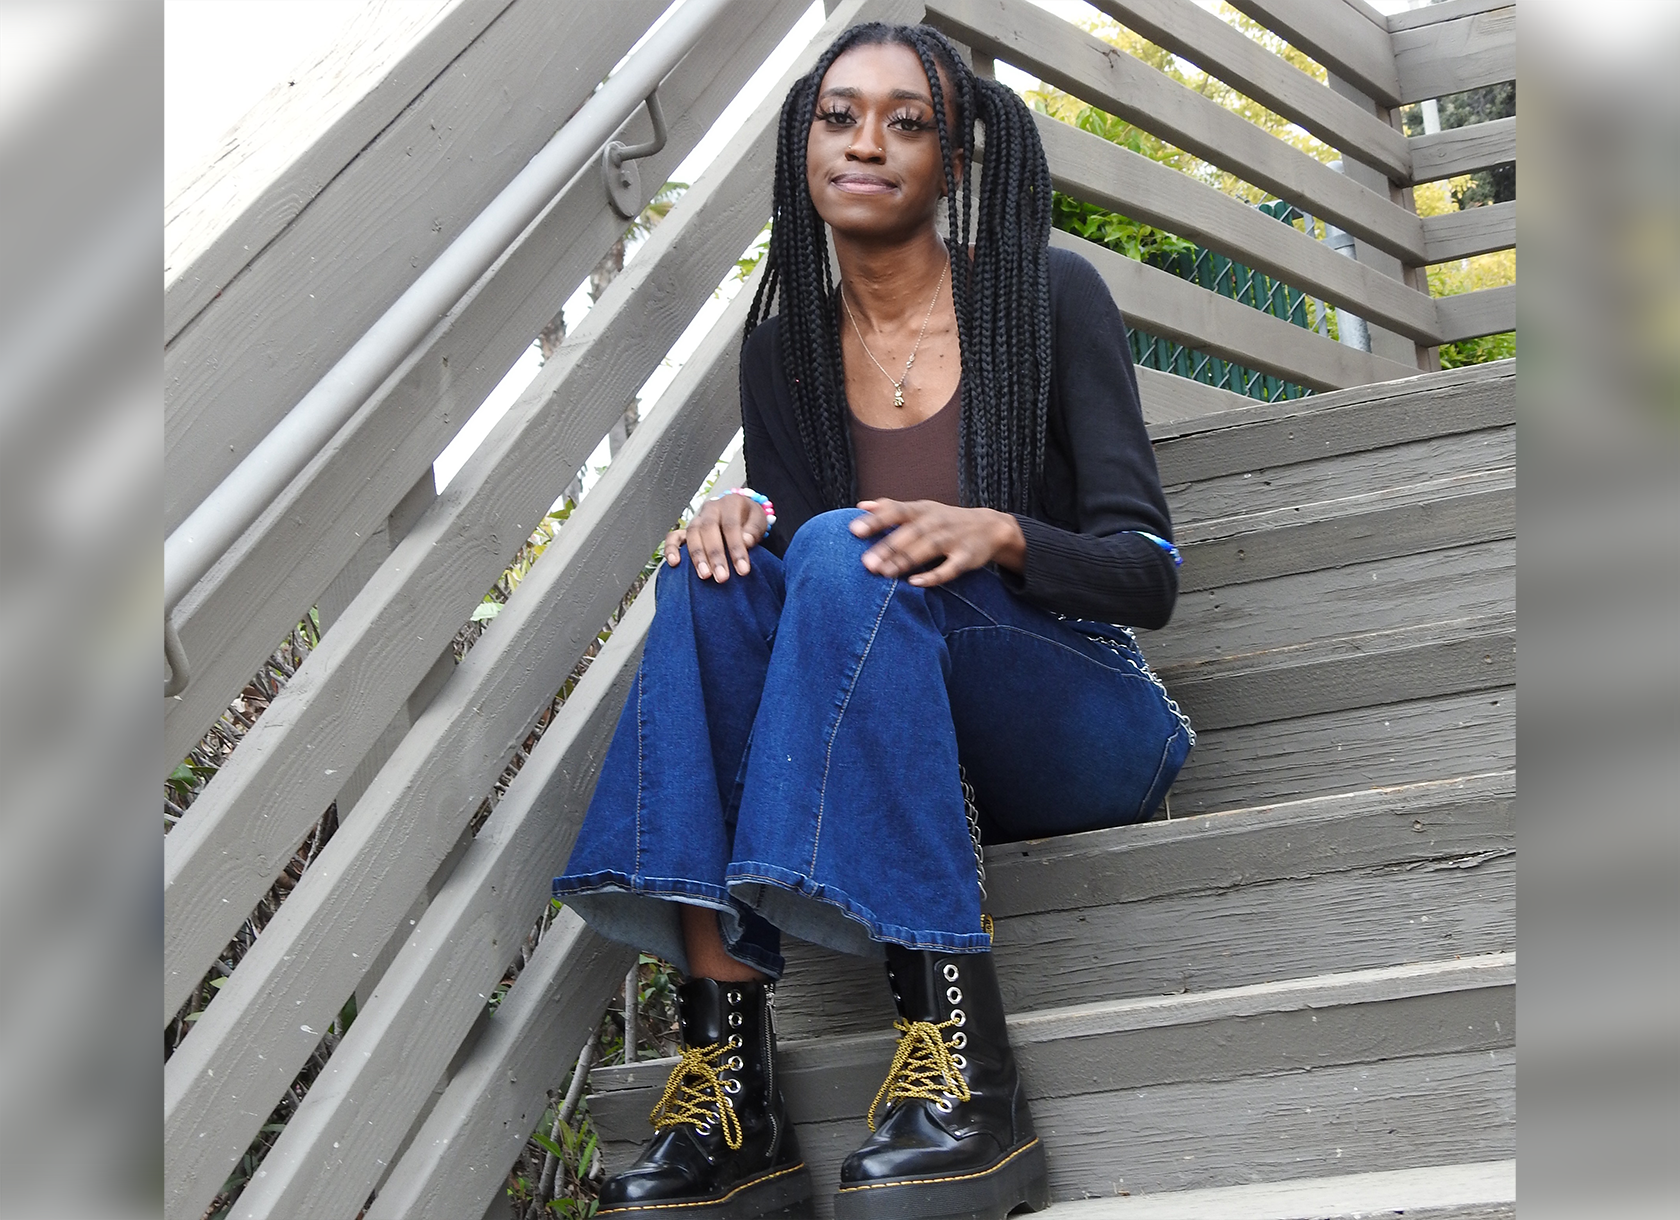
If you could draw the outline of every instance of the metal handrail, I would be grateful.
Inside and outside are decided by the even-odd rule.
[[[448,312],[577,172],[597,158],[604,144],[694,45],[730,0],[686,0],[613,77],[609,78],[497,196],[166,540],[164,557],[164,610],[168,615],[436,324]],[[182,674],[166,688],[173,694],[185,688]]]

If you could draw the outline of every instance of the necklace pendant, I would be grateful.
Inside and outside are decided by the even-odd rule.
[[[903,387],[901,383],[900,385],[895,386],[895,392],[893,405],[897,408],[903,408],[905,405],[905,400]]]

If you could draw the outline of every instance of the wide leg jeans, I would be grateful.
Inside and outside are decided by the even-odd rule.
[[[782,971],[779,930],[838,950],[880,956],[882,942],[947,951],[985,951],[976,856],[961,780],[970,782],[985,841],[1009,841],[1127,824],[1145,818],[1161,801],[1194,743],[1194,733],[1122,627],[1059,617],[1011,593],[996,574],[982,568],[930,589],[868,572],[860,558],[878,539],[855,537],[847,526],[861,511],[844,508],[807,520],[779,559],[761,546],[750,553],[752,571],[719,584],[697,577],[687,553],[657,571],[656,610],[641,660],[572,855],[552,891],[600,932],[687,968],[676,903],[715,908],[730,955],[776,978]]]

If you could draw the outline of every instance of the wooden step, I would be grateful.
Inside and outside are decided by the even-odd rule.
[[[1010,1033],[1049,1155],[1053,1193],[1057,1199],[1229,1186],[1342,1172],[1366,1172],[1509,1157],[1514,1151],[1515,956],[1507,953],[1192,993],[1077,1005],[1011,1016]],[[867,1135],[863,1118],[891,1059],[891,1032],[784,1042],[783,1089],[822,1197],[836,1178],[839,1162]],[[596,1070],[591,1107],[610,1169],[626,1164],[650,1133],[646,1117],[674,1060]]]
[[[1503,1220],[1516,1215],[1516,1164],[1513,1159],[1367,1173],[1176,1192],[1078,1200],[1059,1203],[1050,1214],[1057,1220],[1209,1220],[1354,1220],[1361,1217],[1402,1214],[1412,1220]]]
[[[995,919],[997,964],[1006,1004],[1012,1013],[1156,994],[1201,991],[1274,980],[1514,949],[1514,773],[1427,783],[986,848],[987,909]],[[784,1039],[857,1032],[890,1026],[892,1007],[881,964],[788,939],[784,949],[789,965],[778,995],[778,1018]]]

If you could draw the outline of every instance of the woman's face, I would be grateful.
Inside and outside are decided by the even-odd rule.
[[[945,190],[945,178],[931,94],[921,60],[911,48],[891,43],[856,46],[835,59],[820,84],[807,149],[807,181],[818,215],[839,234],[859,238],[892,239],[908,236],[932,224]],[[952,87],[941,68],[940,81],[953,140],[956,126]],[[955,172],[961,176],[959,152]]]

